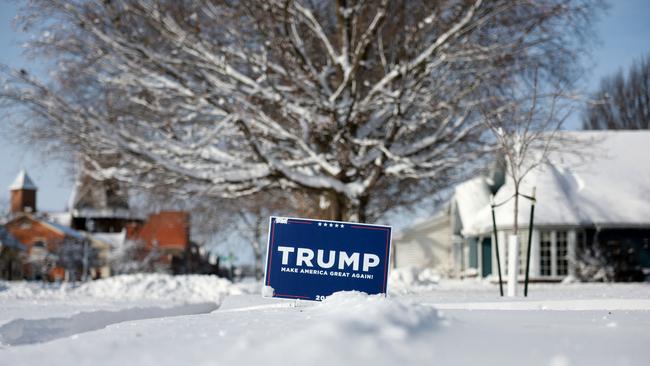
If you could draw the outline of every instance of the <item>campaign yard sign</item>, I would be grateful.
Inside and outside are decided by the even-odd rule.
[[[265,279],[266,290],[264,296],[321,301],[334,292],[348,290],[355,290],[371,294],[386,293],[391,235],[391,226],[385,226],[311,219],[276,217],[271,217],[269,231]]]

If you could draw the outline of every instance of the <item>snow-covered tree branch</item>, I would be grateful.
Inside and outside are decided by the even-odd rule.
[[[479,108],[503,100],[515,78],[525,78],[532,66],[540,70],[539,77],[560,82],[572,79],[577,39],[588,34],[590,21],[598,2],[587,0],[401,1],[371,0],[308,1],[304,0],[182,1],[119,0],[108,1],[36,0],[25,11],[21,25],[39,35],[28,47],[36,55],[46,54],[55,56],[54,77],[48,85],[24,71],[7,71],[0,96],[9,106],[22,106],[33,113],[37,125],[48,130],[47,136],[74,146],[98,178],[114,178],[146,188],[162,186],[185,193],[223,197],[241,197],[282,187],[324,193],[335,207],[333,219],[365,220],[376,216],[380,201],[413,201],[423,187],[442,187],[459,168],[459,163],[482,157],[485,129]]]

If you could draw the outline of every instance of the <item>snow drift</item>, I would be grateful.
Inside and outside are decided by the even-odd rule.
[[[440,274],[437,271],[430,268],[421,269],[413,267],[405,267],[401,268],[396,268],[391,270],[388,285],[388,291],[392,294],[399,294],[414,293],[433,290],[439,282],[441,278]]]
[[[407,301],[393,299],[382,295],[368,295],[358,292],[339,292],[329,296],[323,303],[298,305],[286,324],[291,324],[292,331],[277,335],[273,342],[267,342],[253,352],[244,352],[237,354],[237,359],[229,360],[244,365],[256,365],[260,363],[278,365],[288,362],[292,364],[338,365],[351,364],[395,365],[408,359],[407,364],[416,364],[432,355],[425,352],[413,353],[411,347],[415,345],[425,346],[423,339],[437,331],[441,321],[436,310],[432,307],[423,306]],[[323,350],[330,350],[325,356]]]
[[[232,294],[240,294],[245,292],[241,286],[233,285],[230,281],[215,276],[199,275],[189,275],[175,276],[164,274],[133,274],[131,275],[121,275],[85,283],[78,286],[67,284],[53,284],[29,282],[8,282],[0,283],[0,299],[39,299],[88,298],[134,300],[163,300],[175,302],[210,302],[221,303],[224,296]]]

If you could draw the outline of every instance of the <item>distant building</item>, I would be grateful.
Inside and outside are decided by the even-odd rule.
[[[24,170],[21,170],[16,178],[9,188],[10,190],[10,212],[13,214],[28,212],[36,212],[36,198],[37,188],[31,179]]]
[[[552,153],[546,161],[527,175],[522,184],[521,191],[529,194],[536,186],[537,198],[531,250],[531,278],[540,281],[559,281],[571,275],[578,276],[587,257],[612,271],[615,279],[621,281],[644,280],[650,273],[650,164],[646,163],[650,147],[650,131],[575,131],[565,133],[593,146],[576,153]],[[459,185],[443,211],[437,215],[403,231],[395,242],[395,266],[431,267],[460,276],[475,276],[488,277],[497,275],[495,240],[493,233],[490,200],[492,193],[496,202],[504,202],[514,193],[512,180],[502,171],[502,184],[494,184],[495,180],[477,177]],[[507,238],[513,231],[513,201],[495,209],[502,275],[507,273]],[[530,203],[522,198],[519,209],[520,243],[520,275],[525,269]],[[410,255],[413,260],[399,260]]]
[[[451,239],[452,235],[450,216],[445,211],[437,215],[414,225],[396,234],[393,240],[395,244],[391,254],[394,267],[436,268],[443,273],[451,274],[453,270],[453,264]]]
[[[24,249],[26,253],[21,264],[21,277],[29,279],[36,279],[59,280],[67,279],[80,280],[87,274],[104,271],[105,264],[98,260],[97,252],[103,248],[102,243],[93,243],[86,234],[59,224],[49,219],[48,214],[36,212],[36,197],[37,187],[23,169],[19,174],[14,182],[10,187],[11,201],[10,216],[4,226],[9,234],[19,242]]]
[[[134,224],[130,225],[127,230],[126,239],[138,247],[136,255],[137,259],[147,264],[147,270],[154,271],[167,271],[171,268],[172,264],[178,262],[173,258],[180,258],[184,256],[186,252],[190,247],[190,218],[189,213],[181,211],[162,211],[162,212],[151,214],[144,223]]]
[[[97,180],[81,169],[75,183],[69,202],[70,228],[96,233],[120,233],[129,225],[143,222],[141,217],[134,215],[129,206],[128,192],[125,186],[115,179]]]
[[[216,273],[217,269],[210,265],[200,247],[190,240],[190,213],[182,211],[163,211],[149,215],[146,220],[129,209],[127,192],[116,180],[98,181],[86,174],[81,174],[75,185],[70,201],[70,210],[66,212],[37,212],[36,207],[37,186],[23,169],[10,187],[11,205],[9,216],[0,231],[0,276],[11,279],[80,280],[87,278],[102,278],[112,275],[111,270],[121,273],[140,271],[151,271],[177,273]]]

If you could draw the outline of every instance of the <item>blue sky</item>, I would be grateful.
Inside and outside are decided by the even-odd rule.
[[[613,0],[609,10],[595,26],[601,41],[594,47],[590,63],[593,67],[583,82],[585,91],[590,92],[596,90],[601,77],[612,74],[621,68],[625,69],[635,60],[646,54],[650,54],[650,0]],[[36,149],[15,140],[5,121],[0,121],[0,208],[8,199],[8,187],[22,167],[26,169],[39,188],[38,199],[39,210],[64,210],[68,199],[73,181],[73,177],[68,176],[68,171],[62,163],[44,158]],[[18,68],[23,67],[32,71],[36,64],[22,56],[21,39],[25,36],[15,31],[12,22],[17,10],[19,2],[8,0],[0,0],[0,64],[6,64]],[[579,114],[574,114],[569,120],[567,128],[579,128]]]

